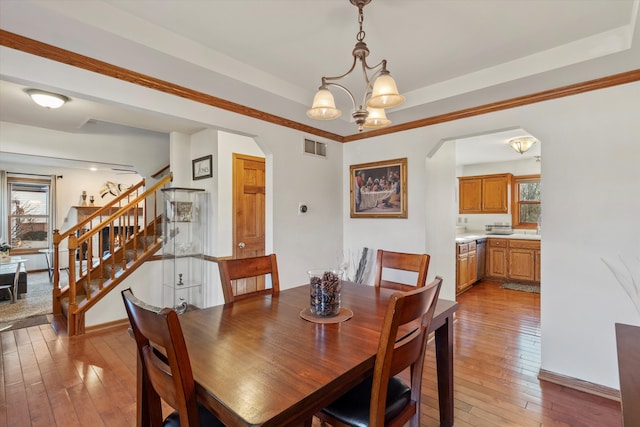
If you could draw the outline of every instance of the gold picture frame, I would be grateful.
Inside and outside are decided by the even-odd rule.
[[[408,218],[407,201],[407,158],[395,159],[354,165],[350,165],[350,218]]]

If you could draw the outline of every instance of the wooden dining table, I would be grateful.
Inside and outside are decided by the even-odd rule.
[[[393,291],[370,286],[342,283],[342,307],[353,311],[351,319],[336,323],[317,323],[301,319],[300,312],[309,306],[309,286],[302,286],[281,291],[278,295],[245,299],[229,304],[186,312],[179,317],[189,354],[199,400],[214,413],[226,426],[285,426],[302,425],[315,413],[372,374],[379,337],[389,299]],[[440,299],[430,328],[435,332],[438,386],[441,426],[453,426],[453,314],[458,308],[457,302]]]

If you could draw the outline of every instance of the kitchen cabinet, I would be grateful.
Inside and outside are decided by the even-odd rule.
[[[488,239],[487,277],[532,282],[540,282],[540,242],[536,240],[502,239]]]
[[[486,273],[487,277],[506,279],[507,277],[507,262],[508,240],[504,239],[487,239],[487,244],[488,248],[487,253],[487,264]]]
[[[496,174],[490,175],[459,177],[459,214],[490,213],[509,213],[509,191],[512,175],[510,174]]]
[[[477,280],[477,264],[476,241],[473,242],[456,244],[457,257],[456,260],[456,293],[459,294],[473,285]]]

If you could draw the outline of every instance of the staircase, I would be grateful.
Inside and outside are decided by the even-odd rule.
[[[61,234],[55,229],[53,237],[53,313],[57,321],[65,320],[69,337],[85,333],[85,313],[162,247],[161,237],[163,202],[160,190],[168,185],[173,178],[170,173],[148,190],[144,190],[144,180],[125,191],[108,204],[101,208],[73,227]],[[62,275],[69,283],[60,284],[60,246],[68,248],[68,275]]]

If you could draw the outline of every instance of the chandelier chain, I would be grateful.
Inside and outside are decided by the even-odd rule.
[[[363,12],[363,6],[359,6],[359,12],[358,16],[359,30],[356,37],[359,42],[362,42],[364,39],[366,34],[363,28],[364,17]]]

